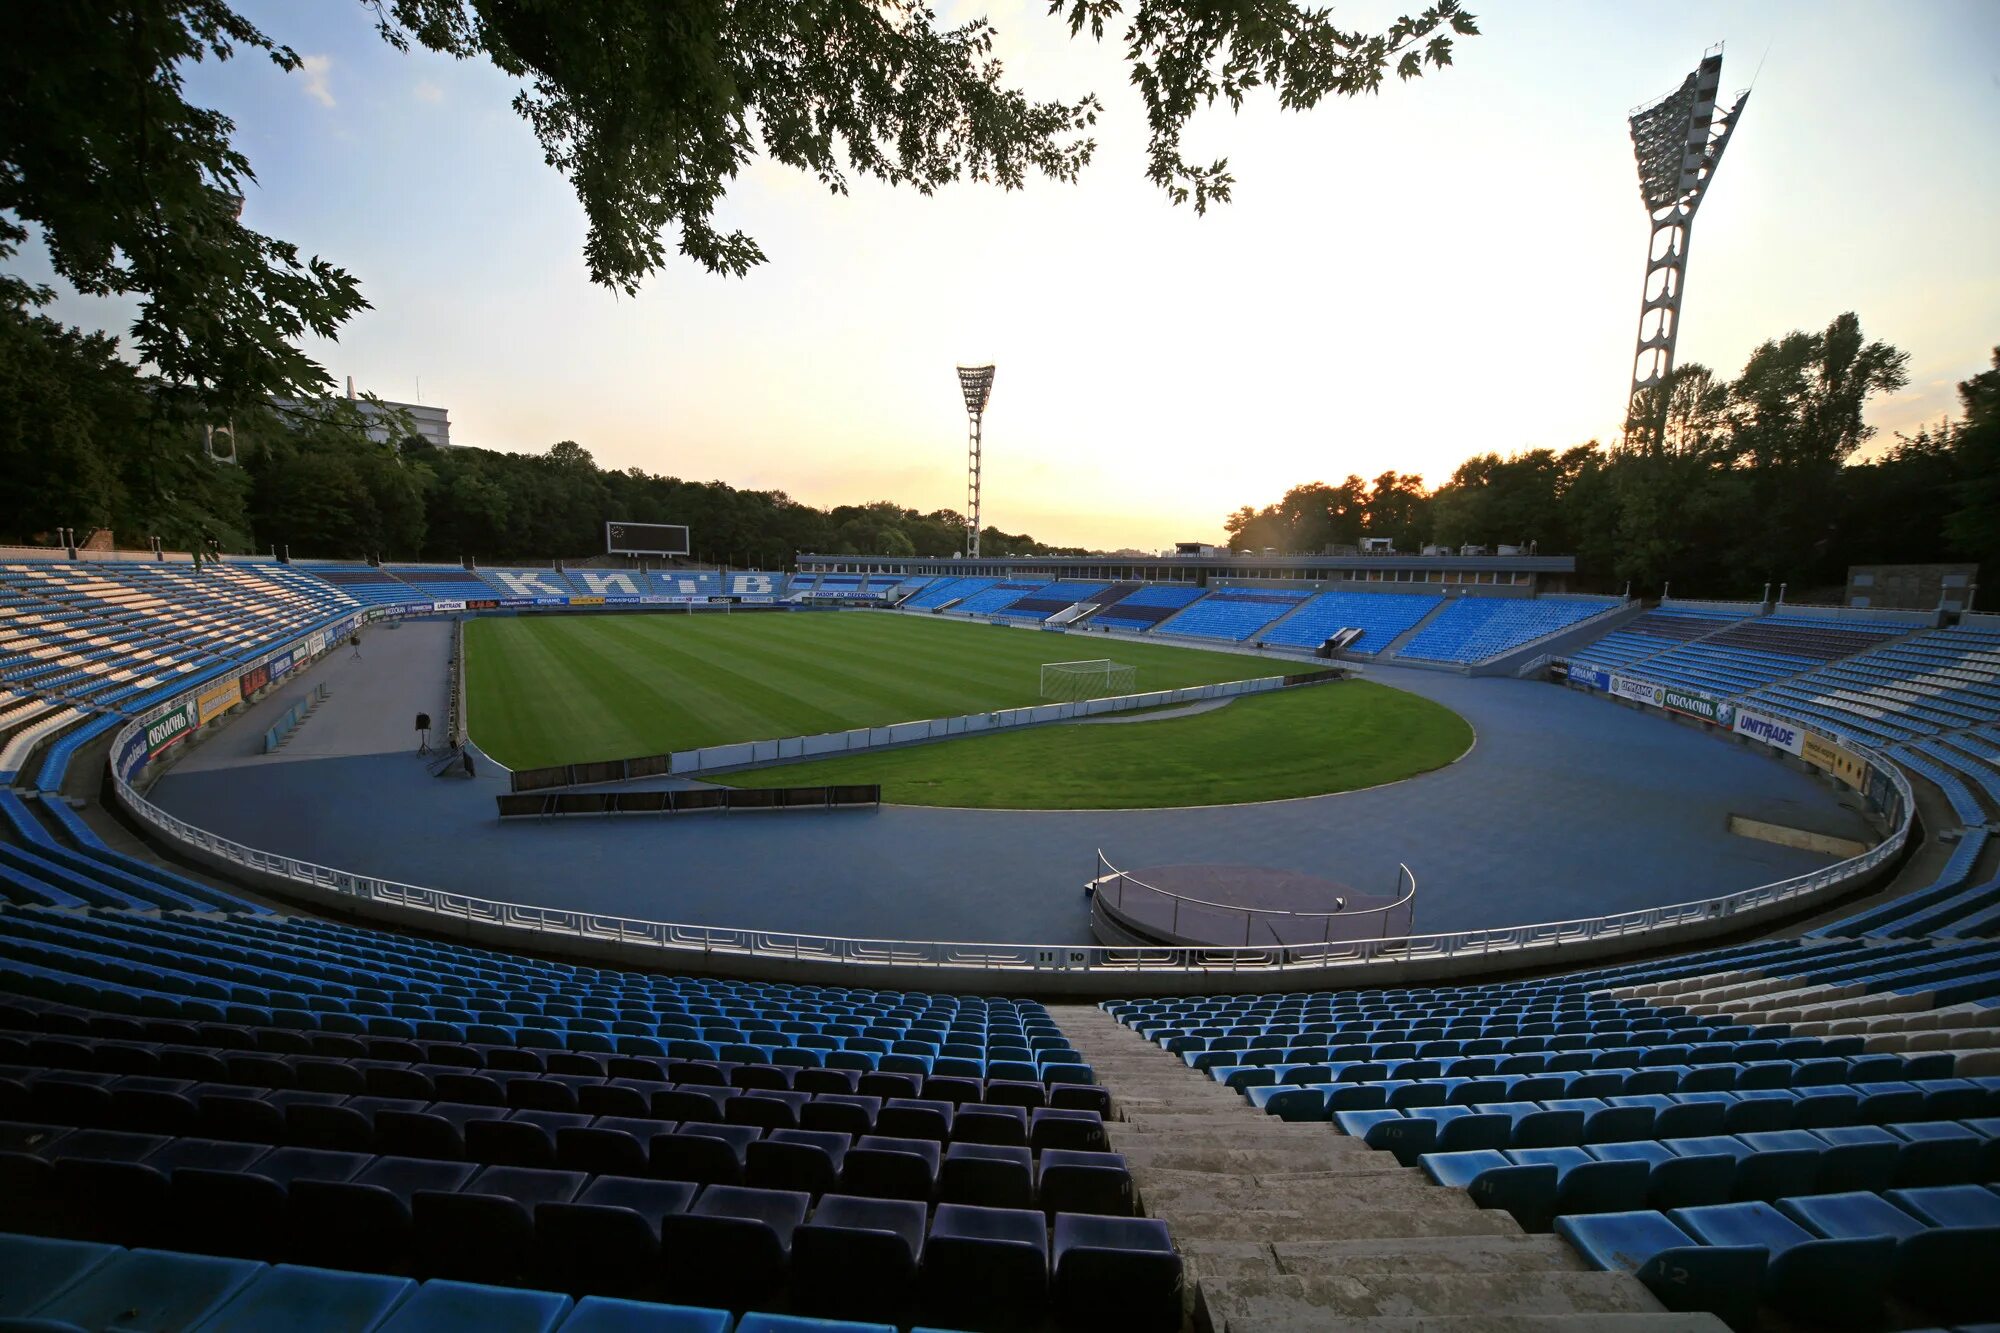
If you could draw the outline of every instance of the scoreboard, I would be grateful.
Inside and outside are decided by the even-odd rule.
[[[684,525],[635,523],[608,521],[606,525],[606,554],[633,555],[685,556],[689,551],[689,529]]]

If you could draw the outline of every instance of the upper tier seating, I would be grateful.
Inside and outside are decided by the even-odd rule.
[[[505,598],[566,598],[577,591],[563,575],[551,568],[487,568],[480,571],[482,579],[493,589],[493,595]]]
[[[2000,724],[2000,630],[1965,626],[1927,631],[1757,690],[1745,702],[1748,707],[1765,706],[1874,743],[1890,743],[1968,728]]]
[[[1662,606],[1646,613],[1572,653],[1572,660],[1609,668],[1618,668],[1667,650],[1676,644],[1711,634],[1744,618],[1734,613],[1692,610]]]
[[[1616,608],[1622,603],[1608,599],[1528,599],[1461,598],[1448,605],[1426,625],[1397,653],[1398,658],[1471,663],[1483,661]]]
[[[458,566],[386,566],[384,572],[418,589],[430,597],[447,600],[469,600],[490,599],[497,595],[494,587],[474,573]]]
[[[993,614],[1025,595],[1044,586],[1038,582],[1016,580],[990,581],[985,586],[965,594],[958,594],[964,599],[948,609],[955,614],[980,615]]]
[[[1622,668],[1647,679],[1725,697],[1743,694],[1790,676],[1797,675],[1827,661],[1857,653],[1910,633],[1917,626],[1879,622],[1849,622],[1778,614],[1732,624],[1703,639],[1687,642]]]
[[[934,609],[956,600],[971,596],[993,586],[999,580],[985,577],[947,578],[936,579],[904,604],[912,609]]]
[[[1059,580],[1043,586],[1000,609],[999,614],[1008,618],[1042,620],[1082,603],[1092,601],[1113,585],[1105,582],[1077,580]]]
[[[1232,589],[1214,590],[1199,601],[1192,603],[1158,627],[1158,632],[1239,641],[1255,638],[1265,626],[1294,609],[1311,595],[1308,591],[1291,589]]]
[[[782,592],[786,576],[781,573],[757,571],[736,571],[725,575],[726,593],[732,597],[776,597]]]
[[[1155,584],[1140,586],[1092,618],[1090,623],[1141,630],[1152,628],[1203,596],[1205,589],[1192,585]]]
[[[360,602],[371,604],[394,604],[431,601],[432,593],[396,578],[380,568],[365,565],[300,562],[295,567],[324,581]]]
[[[1376,655],[1423,618],[1443,599],[1436,594],[1370,593],[1337,590],[1318,593],[1294,613],[1270,627],[1259,637],[1268,644],[1317,648],[1341,629],[1358,628],[1364,632],[1345,651],[1368,656]]]
[[[720,571],[697,569],[652,570],[646,591],[657,596],[712,598],[723,596],[723,583]]]

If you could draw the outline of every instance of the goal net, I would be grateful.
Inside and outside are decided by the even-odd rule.
[[[1040,697],[1055,701],[1072,701],[1129,694],[1136,691],[1136,667],[1106,659],[1098,660],[1049,663],[1042,664],[1040,670]]]

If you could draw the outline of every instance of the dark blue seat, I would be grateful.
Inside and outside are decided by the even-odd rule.
[[[196,1327],[228,1305],[265,1267],[251,1260],[141,1249],[126,1252],[91,1270],[87,1276],[35,1311],[36,1317],[87,1329],[186,1329]]]
[[[935,1192],[941,1157],[940,1145],[930,1140],[867,1135],[856,1140],[844,1159],[841,1188],[846,1193],[871,1197],[928,1201]]]
[[[1041,1212],[940,1203],[936,1208],[922,1261],[921,1284],[928,1321],[945,1325],[1026,1326],[1040,1319],[1048,1298],[1048,1223]]]
[[[202,1333],[259,1333],[279,1327],[290,1333],[342,1333],[346,1330],[373,1327],[416,1291],[417,1284],[408,1278],[284,1265],[262,1271],[237,1297],[201,1326]]]
[[[793,1235],[809,1209],[810,1197],[802,1193],[713,1185],[704,1190],[688,1211],[661,1218],[661,1240],[667,1291],[673,1299],[740,1309],[765,1300],[784,1285]]]
[[[1735,1327],[1744,1327],[1754,1318],[1767,1252],[1756,1246],[1705,1245],[1657,1211],[1633,1211],[1557,1218],[1554,1229],[1599,1270],[1632,1272],[1672,1311],[1710,1311]]]
[[[1894,1264],[1895,1240],[1888,1236],[1830,1239],[1814,1235],[1766,1202],[1746,1202],[1675,1210],[1670,1219],[1709,1246],[1759,1247],[1769,1255],[1762,1289],[1771,1305],[1799,1319],[1828,1326],[1871,1322],[1879,1312]]]
[[[919,1202],[829,1194],[822,1197],[810,1220],[795,1230],[791,1247],[793,1304],[806,1313],[853,1319],[870,1319],[901,1325],[914,1298],[927,1221],[925,1204]]]
[[[1035,1205],[1034,1160],[1028,1148],[956,1142],[948,1146],[938,1169],[937,1196],[940,1201],[990,1207],[1026,1209]]]
[[[746,1157],[746,1181],[751,1187],[805,1192],[815,1196],[837,1190],[851,1137],[841,1132],[792,1129],[776,1129],[748,1145]]]
[[[565,1294],[535,1290],[511,1290],[469,1282],[434,1280],[426,1282],[377,1329],[376,1333],[531,1333],[554,1333],[572,1309],[572,1299]]]
[[[65,1292],[122,1253],[115,1245],[11,1234],[0,1234],[0,1318],[21,1318]]]
[[[1124,1218],[1058,1213],[1053,1224],[1053,1304],[1058,1323],[1071,1330],[1131,1329],[1141,1333],[1171,1333],[1181,1327],[1184,1277],[1182,1261],[1172,1245],[1166,1224],[1154,1219]]]
[[[708,1123],[684,1123],[674,1132],[655,1136],[650,1143],[649,1166],[653,1175],[705,1184],[739,1185],[743,1182],[748,1145],[761,1137],[761,1131],[755,1126]]]
[[[1128,1217],[1136,1212],[1132,1178],[1122,1154],[1048,1148],[1040,1154],[1037,1165],[1037,1191],[1040,1209],[1051,1216],[1059,1212]]]

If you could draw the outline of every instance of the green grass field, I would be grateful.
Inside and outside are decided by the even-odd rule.
[[[1448,764],[1472,745],[1473,731],[1456,713],[1421,697],[1364,681],[1351,681],[1237,699],[1216,711],[1116,724],[1059,724],[824,760],[806,761],[726,775],[720,781],[748,787],[880,782],[884,801],[899,804],[1033,809],[1197,806],[1320,795],[1398,780]]]
[[[1076,635],[1056,636],[941,619],[853,613],[660,614],[585,617],[478,617],[466,624],[468,713],[472,737],[495,759],[512,768],[627,757],[1039,703],[1039,666],[1045,661],[1107,656],[1138,668],[1138,690],[1152,690],[1283,673],[1285,664],[1242,655]],[[891,802],[1022,808],[1090,808],[1211,804],[1310,795],[1374,785],[1447,764],[1471,745],[1471,730],[1454,712],[1418,697],[1363,681],[1238,700],[1210,713],[1115,725],[1058,725],[728,775],[726,782],[744,786],[882,781]]]

